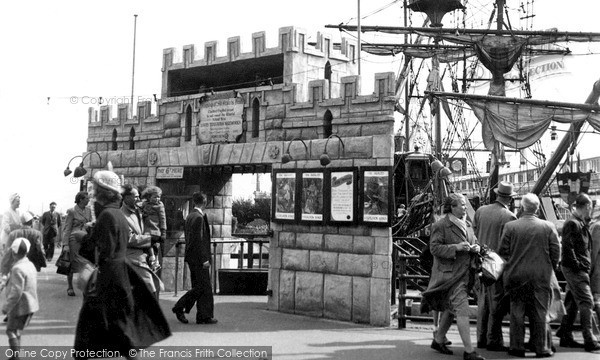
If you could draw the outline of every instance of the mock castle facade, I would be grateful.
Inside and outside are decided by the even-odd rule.
[[[110,159],[116,172],[124,176],[126,182],[142,185],[156,184],[161,187],[170,222],[170,239],[165,246],[163,280],[169,289],[182,281],[174,273],[176,237],[181,235],[181,219],[187,212],[191,195],[196,190],[206,191],[210,201],[207,211],[214,241],[231,239],[232,173],[269,172],[280,169],[322,168],[318,158],[326,151],[332,160],[327,168],[339,168],[393,165],[394,143],[394,73],[375,74],[373,94],[360,95],[360,77],[356,74],[357,44],[344,38],[336,45],[328,35],[318,34],[315,43],[308,44],[306,31],[292,27],[279,28],[277,47],[267,49],[264,32],[251,34],[251,52],[242,52],[240,36],[227,39],[225,56],[218,56],[218,41],[206,42],[201,52],[193,45],[184,46],[180,55],[172,48],[163,50],[162,89],[153,114],[153,101],[139,102],[134,112],[127,104],[89,108],[87,150],[101,153],[103,162],[93,155],[86,158],[87,166],[97,171]],[[390,323],[391,233],[390,227],[373,227],[357,223],[350,225],[316,225],[280,223],[272,219],[268,269],[269,309],[379,325]],[[282,165],[282,157],[288,150],[292,161]],[[330,135],[338,135],[343,141],[332,140],[326,148]],[[223,247],[217,246],[219,258]]]

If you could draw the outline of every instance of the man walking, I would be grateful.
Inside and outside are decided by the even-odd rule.
[[[572,216],[564,223],[562,233],[562,272],[567,282],[568,288],[565,300],[566,313],[563,317],[560,328],[557,334],[560,338],[560,347],[584,347],[586,351],[591,352],[600,350],[600,345],[593,333],[592,322],[594,303],[590,285],[591,255],[591,237],[588,224],[593,207],[590,197],[586,194],[579,194],[575,200]],[[578,307],[580,314],[580,320],[584,342],[583,346],[573,339],[572,329]]]
[[[509,349],[504,346],[502,331],[502,321],[509,309],[508,299],[504,297],[504,289],[502,279],[488,286],[480,284],[477,301],[478,310],[477,315],[477,348],[486,348],[490,351],[506,351]],[[485,246],[498,253],[500,245],[500,238],[504,225],[510,221],[516,220],[516,216],[509,210],[510,203],[516,194],[513,190],[513,185],[508,182],[501,182],[494,190],[497,196],[496,201],[491,204],[479,207],[474,215],[473,226],[476,236],[480,244]]]
[[[185,238],[186,242],[184,259],[188,264],[190,271],[192,289],[182,296],[172,309],[179,321],[183,323],[189,323],[183,313],[189,313],[195,303],[197,308],[196,321],[197,324],[214,324],[218,322],[214,317],[214,302],[209,269],[211,262],[210,239],[210,228],[206,214],[204,212],[207,200],[205,195],[199,192],[195,192],[192,197],[193,202],[195,207],[188,216],[185,223]]]
[[[46,212],[42,215],[41,222],[43,229],[43,242],[46,259],[49,263],[52,260],[54,253],[56,237],[57,237],[59,229],[61,225],[61,218],[59,213],[55,211],[56,207],[56,203],[51,201],[50,206],[50,210]]]
[[[525,322],[523,318],[527,315],[532,325],[530,341],[535,349],[536,357],[549,357],[553,355],[548,343],[548,319],[547,315],[551,300],[551,284],[552,272],[557,268],[560,257],[560,248],[557,231],[554,225],[547,221],[539,219],[536,214],[540,204],[537,195],[528,192],[521,200],[522,215],[519,219],[506,224],[502,234],[499,254],[506,260],[503,279],[504,283],[504,288],[510,299],[510,344],[509,355],[520,357],[525,357]]]

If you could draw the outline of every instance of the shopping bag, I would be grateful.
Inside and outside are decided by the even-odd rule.
[[[57,272],[58,274],[67,275],[69,274],[70,270],[70,257],[69,250],[63,250],[60,255],[56,262]]]
[[[89,282],[96,268],[93,264],[87,261],[83,261],[83,263],[79,270],[75,275],[74,281],[78,289],[85,293]]]
[[[481,281],[486,285],[490,285],[501,279],[502,274],[505,264],[504,260],[495,252],[489,249],[482,255],[481,272]]]

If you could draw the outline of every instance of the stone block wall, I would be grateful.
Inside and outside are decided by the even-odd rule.
[[[374,228],[362,226],[315,228],[310,226],[281,224],[273,223],[274,235],[270,245],[270,274],[269,285],[273,293],[268,302],[269,308],[280,311],[383,326],[390,323],[391,230],[387,228]]]

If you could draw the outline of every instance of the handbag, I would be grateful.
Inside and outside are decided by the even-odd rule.
[[[71,266],[70,261],[70,257],[69,250],[63,250],[60,255],[56,262],[57,272],[58,274],[67,275],[69,274]]]
[[[502,273],[505,265],[505,261],[495,252],[492,250],[488,249],[482,254],[481,273],[481,278],[482,282],[486,285],[490,285],[501,279]]]

